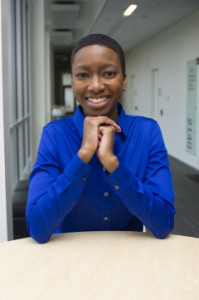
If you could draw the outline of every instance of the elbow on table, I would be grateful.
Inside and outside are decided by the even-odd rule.
[[[169,223],[169,225],[164,227],[165,228],[157,228],[156,230],[152,230],[153,234],[158,238],[160,239],[164,239],[170,234],[173,229],[174,225],[174,224],[173,220],[170,225]]]
[[[40,244],[44,244],[48,242],[50,238],[49,236],[45,236],[37,233],[34,233],[30,231],[30,235],[36,242]]]
[[[164,239],[170,234],[174,227],[174,221],[175,213],[175,209],[171,208],[169,209],[167,206],[167,213],[162,215],[161,218],[156,219],[151,225],[151,230],[154,235],[158,238],[160,239]]]
[[[46,235],[37,229],[36,229],[32,226],[29,224],[28,220],[26,220],[27,228],[29,234],[32,239],[36,241],[36,242],[40,244],[44,244],[48,242],[50,238],[50,236],[48,235]]]
[[[35,234],[35,236],[31,236],[36,242],[40,244],[44,244],[48,242],[50,238],[50,237],[45,238],[47,237],[36,236]]]
[[[170,231],[166,232],[167,231],[163,232],[153,232],[154,236],[158,238],[159,239],[164,239],[169,235]]]

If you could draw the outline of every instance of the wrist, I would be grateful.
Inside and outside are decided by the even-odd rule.
[[[110,174],[115,171],[115,169],[119,166],[119,162],[117,157],[113,155],[113,156],[108,157],[107,155],[106,161],[105,159],[102,163],[104,167],[105,170]]]
[[[81,160],[85,163],[89,163],[93,155],[93,154],[86,150],[82,148],[78,151],[78,155]]]

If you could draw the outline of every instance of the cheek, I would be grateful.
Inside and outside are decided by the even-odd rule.
[[[115,90],[117,90],[117,93],[122,93],[124,90],[124,85],[122,81],[119,81],[115,86]]]
[[[74,80],[72,83],[72,85],[73,91],[75,95],[79,94],[83,91],[83,87],[82,87],[81,83],[78,83]]]

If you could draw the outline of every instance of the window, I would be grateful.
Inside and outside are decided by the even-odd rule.
[[[27,0],[14,0],[12,10],[13,17],[12,20],[12,29],[13,51],[12,55],[13,67],[13,73],[10,84],[13,91],[10,106],[10,127],[11,147],[12,183],[12,188],[14,188],[17,182],[28,177],[30,172],[30,115],[29,92],[29,78],[28,47],[28,9]]]

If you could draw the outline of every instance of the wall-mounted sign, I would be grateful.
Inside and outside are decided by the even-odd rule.
[[[197,60],[187,61],[187,114],[186,135],[186,151],[192,155],[196,155],[196,105],[197,101],[196,97],[197,93],[196,94],[197,82]]]

